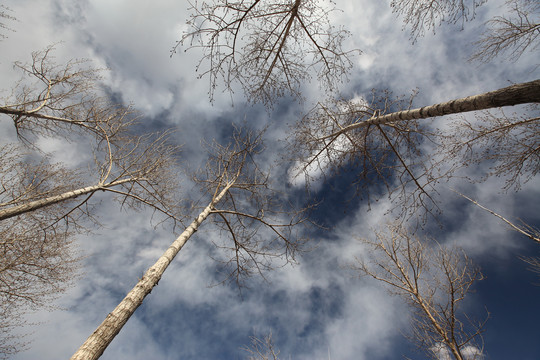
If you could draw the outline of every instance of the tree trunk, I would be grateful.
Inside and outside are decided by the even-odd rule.
[[[324,138],[334,137],[354,129],[370,125],[382,124],[394,122],[428,118],[439,116],[482,110],[506,106],[510,106],[529,103],[536,103],[540,102],[540,79],[529,82],[517,84],[497,90],[481,94],[424,107],[416,109],[400,111],[380,116],[375,116],[367,120],[358,122],[347,126],[340,130],[330,135],[325,136]]]
[[[61,117],[44,114],[39,112],[35,112],[23,110],[14,109],[7,107],[0,107],[0,112],[9,115],[15,115],[21,117],[30,117],[61,122],[72,124],[83,124],[84,122]]]
[[[0,221],[5,219],[23,214],[32,211],[67,200],[71,199],[100,190],[105,190],[108,188],[135,180],[131,178],[121,180],[110,182],[112,183],[94,185],[79,189],[70,191],[57,195],[38,200],[32,201],[22,204],[13,206],[6,209],[0,210]]]
[[[119,304],[106,318],[71,358],[71,360],[91,360],[98,359],[136,310],[142,303],[144,299],[158,283],[167,267],[204,220],[207,218],[216,205],[228,191],[232,183],[229,183],[212,201],[171,245],[152,267],[150,267],[134,288],[125,297]]]

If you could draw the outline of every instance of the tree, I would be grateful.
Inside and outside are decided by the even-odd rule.
[[[412,339],[416,342],[420,349],[433,359],[439,359],[446,354],[457,360],[482,358],[481,332],[485,321],[473,323],[460,307],[475,282],[482,279],[482,274],[460,248],[449,248],[437,243],[430,244],[416,236],[412,235],[400,225],[388,225],[386,232],[375,232],[375,240],[361,239],[370,249],[370,260],[361,259],[352,267],[363,276],[367,276],[385,284],[391,294],[401,297],[413,310],[413,326]]]
[[[537,118],[523,119],[510,126],[508,122],[482,129],[470,135],[471,141],[466,141],[462,131],[473,128],[457,124],[454,132],[435,131],[416,120],[440,116],[540,101],[540,79],[531,82],[514,85],[486,93],[410,110],[412,99],[408,101],[401,99],[393,100],[388,93],[375,93],[370,103],[364,100],[338,101],[328,104],[319,104],[293,127],[291,145],[292,160],[296,163],[294,170],[295,177],[304,172],[309,183],[313,174],[317,175],[337,171],[348,165],[362,169],[356,183],[365,186],[375,183],[384,184],[388,191],[409,214],[414,213],[419,207],[431,213],[437,205],[432,195],[438,182],[452,174],[454,167],[443,168],[437,158],[423,152],[421,144],[425,141],[446,144],[444,162],[447,167],[449,158],[461,158],[455,155],[472,144],[483,141],[496,142],[501,146],[501,157],[518,148],[505,145],[499,138],[507,135],[510,128],[527,130],[528,141],[523,142],[522,136],[512,137],[521,143],[523,152],[517,153],[512,164],[530,157],[532,175],[537,172],[536,146],[529,146],[538,136]],[[476,159],[486,159],[475,154]],[[513,142],[509,137],[505,140],[509,143]],[[399,185],[394,187],[394,178]],[[503,167],[512,168],[511,164]],[[527,165],[525,161],[520,168]]]
[[[38,79],[38,84],[21,82],[13,88],[13,94],[0,109],[0,114],[11,116],[22,144],[7,144],[0,148],[0,254],[0,306],[3,330],[7,335],[11,329],[22,322],[21,317],[28,308],[45,307],[71,284],[77,270],[79,257],[72,248],[73,238],[77,233],[91,231],[89,225],[99,226],[100,221],[94,209],[104,191],[120,203],[121,208],[137,210],[143,207],[150,207],[156,215],[157,223],[171,218],[174,224],[181,220],[177,196],[176,165],[179,147],[169,142],[170,132],[141,135],[133,133],[136,119],[132,111],[100,99],[94,91],[97,87],[95,71],[80,68],[81,62],[73,61],[63,66],[54,65],[50,60],[52,47],[43,52],[34,53],[31,66],[16,65],[32,79]],[[89,146],[79,157],[88,160],[78,170],[56,163],[36,145],[34,140],[39,137],[58,137]],[[18,351],[20,346],[12,346],[8,335],[0,342],[6,355]]]
[[[73,246],[74,232],[64,229],[48,228],[53,219],[54,215],[47,212],[18,217],[13,221],[1,221],[0,227],[0,358],[6,358],[26,348],[27,344],[23,335],[14,333],[14,329],[28,324],[23,318],[29,310],[44,309],[53,309],[52,301],[59,296],[75,282],[79,265],[80,255]]]
[[[0,358],[6,358],[24,349],[27,345],[23,336],[14,334],[13,330],[25,324],[24,317],[27,311],[42,308],[53,308],[51,301],[57,297],[71,285],[76,277],[80,256],[73,247],[73,231],[53,225],[60,210],[56,207],[46,211],[41,211],[0,221]],[[75,181],[71,173],[60,167],[53,167],[43,162],[39,164],[30,164],[14,145],[5,145],[0,150],[0,202],[4,203],[14,199],[9,196],[17,193],[22,196],[27,195],[31,192],[30,182],[41,182],[40,188],[46,188],[48,181],[61,179],[68,182]],[[38,180],[40,174],[45,177]]]
[[[262,339],[254,336],[251,337],[251,346],[249,347],[241,348],[250,354],[247,360],[279,360],[279,355],[280,351],[275,348],[272,338],[272,334],[270,333]]]
[[[334,100],[329,104],[320,104],[294,127],[295,138],[291,147],[298,156],[292,159],[304,173],[334,171],[350,164],[363,168],[356,182],[361,187],[373,183],[384,184],[389,194],[398,200],[405,212],[414,213],[419,207],[430,213],[440,210],[432,195],[436,183],[452,174],[455,168],[436,173],[443,166],[433,157],[421,158],[422,140],[437,141],[443,138],[415,120],[526,103],[539,102],[540,82],[536,81],[514,85],[487,93],[412,110],[408,102],[390,100],[387,93],[370,104]],[[314,34],[337,35],[341,32],[323,31],[303,25],[316,23],[321,16],[326,24],[328,11],[320,9],[310,1],[300,0],[288,3],[252,1],[234,3],[217,0],[192,5],[193,16],[189,23],[192,28],[177,45],[188,39],[198,38],[198,46],[205,50],[201,63],[208,61],[208,69],[202,73],[210,76],[211,93],[215,87],[217,76],[223,77],[228,88],[235,79],[241,83],[251,100],[261,100],[267,104],[283,94],[283,89],[290,89],[291,79],[296,81],[295,88],[307,77],[307,71],[311,66],[300,60],[306,57],[302,51],[287,52],[289,43],[305,44],[300,39],[307,39],[308,45],[315,45],[314,53],[322,56],[329,48],[334,56],[324,58],[324,65],[344,68],[340,59],[345,59],[350,63],[347,52],[341,50],[341,42],[333,41],[334,46],[321,46]],[[433,2],[420,0],[394,0],[391,4],[395,11],[405,15],[405,23],[412,24],[414,37],[442,22],[464,22],[473,18],[476,8],[484,4],[485,0],[458,1],[450,0]],[[287,83],[269,81],[277,69],[287,79]],[[333,79],[337,79],[335,72],[325,71]],[[257,91],[265,91],[265,96],[253,96]],[[299,32],[289,32],[288,27],[294,29],[299,24]],[[289,63],[296,65],[284,65],[282,69],[274,67]],[[294,69],[302,69],[302,73],[295,73]],[[276,92],[273,84],[278,84]]]
[[[0,108],[0,114],[5,114],[11,118],[18,136],[27,146],[32,146],[33,142],[37,136],[54,137],[61,137],[72,140],[76,135],[90,135],[99,140],[109,141],[125,132],[134,125],[135,119],[132,111],[111,102],[99,94],[100,70],[87,65],[89,61],[81,60],[73,60],[61,65],[57,64],[53,61],[54,46],[49,46],[45,50],[32,52],[32,61],[28,63],[15,62],[15,68],[22,72],[22,78],[12,87],[11,94],[3,100],[3,104]]]
[[[157,135],[151,134],[145,136],[129,137],[113,143],[97,144],[94,155],[95,169],[88,174],[83,174],[88,178],[96,177],[95,183],[84,187],[79,179],[76,183],[67,177],[75,179],[81,175],[62,168],[56,169],[48,164],[27,169],[21,169],[24,173],[14,174],[15,178],[9,181],[20,180],[15,184],[4,189],[6,200],[0,203],[0,221],[60,203],[66,214],[55,219],[54,223],[65,221],[76,227],[77,221],[73,213],[77,210],[91,218],[86,206],[91,197],[98,191],[115,193],[124,207],[132,207],[138,202],[179,221],[174,208],[175,204],[173,192],[177,185],[172,178],[173,174],[174,157],[177,153],[178,147],[167,144],[167,133]],[[81,197],[85,198],[74,206],[66,205],[71,201]],[[17,166],[24,166],[21,162]],[[100,150],[105,152],[100,154]]]
[[[435,32],[435,27],[439,26],[443,23],[455,24],[459,22],[464,23],[471,20],[475,17],[476,8],[487,2],[487,0],[447,0],[437,1],[415,0],[392,0],[390,4],[392,8],[393,12],[403,15],[404,26],[411,26],[411,38],[415,41],[419,36],[423,36],[426,29]]]
[[[534,51],[538,48],[538,44],[537,40],[540,35],[540,23],[538,23],[540,16],[540,5],[537,1],[523,0],[507,0],[506,5],[508,9],[505,16],[497,16],[487,22],[487,30],[483,32],[481,39],[475,42],[477,49],[471,59],[487,62],[502,54],[506,54],[510,60],[517,61],[526,50]]]
[[[276,1],[272,0],[234,1],[211,0],[191,5],[192,15],[188,23],[190,28],[173,49],[173,54],[181,44],[189,42],[191,48],[202,48],[203,56],[197,67],[201,72],[200,77],[209,76],[211,99],[219,81],[223,81],[227,90],[231,90],[234,82],[239,82],[250,101],[263,103],[269,105],[287,93],[297,98],[301,98],[300,85],[311,77],[310,70],[315,69],[320,85],[331,90],[342,80],[352,65],[350,57],[354,51],[346,51],[342,49],[343,42],[349,36],[348,32],[331,24],[328,16],[334,10],[315,0]]]
[[[296,212],[284,206],[278,194],[269,187],[269,177],[255,163],[254,156],[262,150],[261,135],[248,131],[236,130],[233,136],[233,142],[226,147],[215,143],[203,177],[198,180],[209,196],[209,202],[195,219],[146,272],[136,285],[70,359],[95,359],[99,357],[150,292],[157,284],[168,266],[190,238],[210,215],[214,215],[214,224],[224,232],[229,234],[229,243],[215,241],[215,245],[226,253],[226,259],[222,263],[228,274],[225,279],[233,280],[241,286],[244,278],[255,273],[262,273],[273,268],[273,259],[282,259],[286,262],[294,261],[296,252],[300,249],[304,240],[294,234],[295,226],[307,222],[303,211]],[[290,220],[282,220],[285,215]]]
[[[0,271],[0,292],[3,307],[24,306],[29,303],[34,307],[46,304],[53,295],[63,291],[73,276],[77,257],[73,256],[70,246],[75,234],[87,229],[88,222],[100,225],[91,200],[97,193],[106,192],[112,195],[120,204],[122,208],[138,209],[145,205],[160,214],[156,219],[180,221],[179,208],[175,195],[179,188],[174,176],[177,146],[168,145],[165,133],[153,139],[151,135],[124,139],[124,142],[108,143],[101,147],[106,153],[95,153],[95,168],[89,172],[73,171],[60,166],[51,165],[46,161],[33,165],[26,159],[9,148],[3,153],[2,190],[0,208],[0,228],[2,232],[0,247],[3,254]],[[83,183],[95,180],[94,184]]]
[[[537,39],[540,34],[540,25],[537,20],[540,13],[540,6],[536,1],[526,0],[506,0],[505,4],[507,9],[504,16],[496,16],[485,23],[487,29],[482,33],[481,38],[473,43],[477,47],[470,59],[488,62],[503,53],[508,54],[508,58],[516,62],[527,49],[534,50],[538,47]],[[443,23],[455,24],[461,22],[463,28],[465,22],[474,19],[477,8],[485,4],[488,0],[471,0],[467,1],[459,0],[428,1],[423,0],[392,0],[391,5],[393,12],[403,15],[404,27],[410,27],[411,37],[414,42],[428,30],[435,32],[435,28]]]

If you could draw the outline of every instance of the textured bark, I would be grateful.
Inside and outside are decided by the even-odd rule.
[[[8,115],[12,115],[37,118],[67,123],[72,123],[81,124],[85,123],[82,121],[72,120],[67,118],[49,115],[38,112],[26,111],[24,110],[12,109],[8,107],[0,107],[0,112]]]
[[[149,268],[142,278],[120,303],[106,318],[71,358],[71,360],[89,360],[98,359],[136,310],[142,303],[144,299],[158,283],[167,267],[189,239],[197,230],[200,225],[210,214],[216,205],[223,197],[232,185],[230,182],[212,201],[186,229],[171,245],[152,267]]]
[[[481,94],[453,100],[446,102],[415,109],[401,111],[379,116],[375,116],[367,120],[352,124],[343,128],[339,131],[324,137],[325,138],[334,137],[354,129],[370,125],[384,124],[399,121],[403,121],[428,118],[439,116],[468,112],[515,105],[540,102],[540,79],[529,82],[517,84],[493,91]]]
[[[0,210],[0,220],[2,220],[32,211],[67,200],[75,198],[82,195],[89,194],[98,190],[102,190],[125,183],[134,181],[134,179],[130,178],[126,179],[110,182],[112,183],[94,185],[45,198],[14,206],[6,209]]]

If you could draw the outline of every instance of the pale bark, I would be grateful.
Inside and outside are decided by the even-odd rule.
[[[14,109],[7,107],[0,107],[0,112],[8,115],[12,115],[36,118],[47,120],[55,121],[63,123],[74,124],[80,125],[88,128],[90,127],[83,122],[85,121],[73,120],[68,118],[50,115],[39,112]]]
[[[227,193],[234,182],[230,182],[224,188],[172,244],[153,266],[149,268],[142,278],[120,303],[106,318],[102,323],[77,351],[71,358],[71,360],[85,360],[98,359],[136,310],[142,303],[144,299],[158,283],[164,272],[175,257],[189,239],[197,230],[201,223],[211,214],[214,207]]]
[[[23,214],[29,212],[67,200],[75,198],[79,196],[92,193],[101,190],[106,190],[109,188],[126,183],[135,181],[132,177],[125,179],[119,180],[104,184],[98,184],[75,190],[66,192],[58,195],[52,196],[46,198],[25,203],[11,207],[6,209],[0,210],[0,220],[2,220]]]
[[[540,79],[529,82],[522,83],[481,94],[457,99],[442,103],[415,109],[400,111],[384,115],[374,116],[367,120],[354,123],[345,127],[338,131],[320,138],[319,140],[336,137],[351,130],[371,125],[377,125],[390,123],[400,121],[407,121],[461,113],[515,105],[540,102]]]

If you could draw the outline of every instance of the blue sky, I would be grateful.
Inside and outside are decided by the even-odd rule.
[[[401,334],[409,329],[409,311],[400,299],[390,296],[378,283],[357,277],[347,266],[366,251],[357,238],[371,236],[371,230],[387,220],[388,201],[384,196],[370,208],[357,198],[344,206],[343,201],[350,199],[350,175],[340,175],[316,186],[322,203],[314,215],[332,229],[310,233],[314,249],[298,259],[298,264],[267,273],[267,282],[253,277],[242,294],[232,285],[211,286],[221,281],[211,243],[220,233],[207,224],[192,238],[171,265],[160,282],[103,355],[101,359],[243,359],[248,355],[239,348],[248,345],[252,335],[263,336],[271,331],[283,359],[367,359],[422,358]],[[58,63],[74,58],[88,58],[98,67],[109,68],[102,81],[107,92],[125,105],[131,104],[144,115],[145,129],[177,128],[175,141],[184,145],[181,166],[196,170],[206,160],[200,140],[223,140],[231,123],[249,122],[255,129],[270,125],[265,135],[266,150],[260,161],[267,167],[279,159],[289,127],[326,94],[313,83],[304,85],[304,103],[283,99],[269,112],[259,105],[247,105],[239,88],[233,95],[217,90],[212,105],[208,98],[208,79],[198,79],[195,69],[200,54],[195,50],[170,56],[170,51],[186,27],[188,2],[168,0],[151,2],[136,0],[126,1],[4,0],[18,20],[11,25],[16,31],[0,43],[0,70],[3,90],[18,78],[11,65],[13,61],[29,61],[31,52],[57,43],[55,54]],[[345,11],[333,13],[333,20],[351,30],[348,47],[361,49],[348,80],[339,91],[344,98],[368,95],[372,88],[392,90],[397,95],[419,90],[414,106],[422,106],[491,90],[538,78],[538,51],[527,53],[514,64],[499,58],[486,65],[466,61],[485,21],[504,11],[502,0],[490,0],[465,27],[444,25],[412,44],[398,17],[390,11],[389,1],[337,0],[337,7]],[[105,226],[92,235],[79,237],[77,244],[85,258],[80,280],[56,302],[62,311],[39,311],[28,318],[35,323],[29,349],[13,357],[19,360],[69,358],[176,237],[168,228],[152,229],[148,212],[128,213],[119,210],[116,204],[103,201],[98,209]],[[493,216],[443,189],[440,193],[442,229],[430,222],[429,234],[441,242],[461,245],[480,266],[487,278],[479,283],[465,305],[474,316],[482,318],[487,308],[491,315],[484,334],[486,359],[539,359],[538,335],[540,287],[531,284],[539,281],[517,256],[540,256],[539,246],[509,230]],[[455,179],[450,184],[506,217],[540,225],[540,181],[533,177],[518,193],[501,191],[505,179],[491,178],[487,182],[473,183]],[[40,144],[60,161],[76,166],[82,163],[80,147],[45,138]],[[285,164],[274,169],[274,182],[279,188],[294,190],[294,196],[303,199],[302,186],[287,185]],[[15,138],[11,123],[3,117],[0,126],[3,142]],[[181,175],[181,196],[193,197],[194,185],[186,175]],[[471,166],[465,173],[477,179],[485,169]],[[450,121],[446,117],[434,120],[439,123]]]

